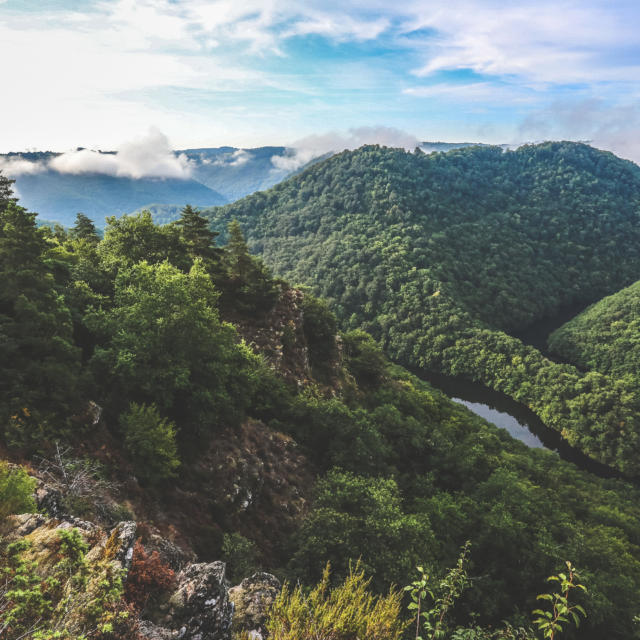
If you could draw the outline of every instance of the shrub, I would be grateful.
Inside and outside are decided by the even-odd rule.
[[[0,522],[2,522],[8,515],[35,511],[36,506],[32,495],[35,487],[36,481],[28,475],[23,468],[10,466],[7,462],[0,461]]]
[[[358,565],[351,569],[345,581],[334,589],[329,589],[330,569],[327,564],[320,583],[306,596],[300,586],[292,589],[286,583],[272,606],[267,624],[270,640],[355,640],[365,638],[369,640],[399,640],[406,625],[400,618],[401,593],[391,590],[387,596],[374,596],[369,590],[369,582]]]
[[[254,542],[236,532],[229,534],[224,534],[222,548],[223,558],[227,566],[227,575],[232,582],[238,582],[254,573],[259,568],[258,555],[258,551]]]
[[[148,600],[171,588],[175,579],[175,573],[160,557],[156,550],[148,555],[139,539],[134,547],[132,563],[127,576],[125,591],[125,596],[127,600],[137,611],[141,611],[145,606]]]
[[[131,403],[129,411],[121,416],[120,422],[125,438],[125,446],[136,463],[136,471],[141,477],[150,481],[155,481],[175,476],[175,471],[180,463],[177,456],[176,437],[175,425],[161,417],[155,405],[150,405]]]

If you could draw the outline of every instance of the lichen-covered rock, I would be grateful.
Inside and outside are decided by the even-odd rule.
[[[160,613],[151,625],[143,625],[147,638],[162,640],[169,637],[179,640],[230,640],[233,607],[229,599],[225,575],[225,564],[221,562],[190,564],[177,575],[178,586],[164,605],[160,607]]]
[[[150,640],[172,640],[176,635],[169,629],[159,626],[148,620],[143,620],[138,623],[138,632],[141,637]]]
[[[253,640],[263,640],[267,635],[265,626],[268,610],[280,591],[281,585],[277,578],[271,574],[259,572],[243,580],[240,585],[233,587],[229,590],[229,597],[234,606],[233,625],[233,633],[245,631]]]
[[[189,553],[173,542],[157,534],[152,533],[145,542],[144,546],[147,553],[157,552],[163,562],[167,564],[173,571],[178,572],[183,569],[186,565],[195,561],[196,557],[194,553]]]
[[[39,511],[43,512],[54,518],[60,518],[64,516],[65,512],[63,505],[63,497],[61,492],[57,489],[47,484],[40,479],[34,493],[36,504]]]

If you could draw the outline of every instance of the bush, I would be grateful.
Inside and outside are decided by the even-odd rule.
[[[331,358],[335,356],[336,348],[337,320],[326,302],[306,292],[302,303],[303,315],[303,331],[307,342],[310,362],[316,374],[327,375]]]
[[[180,464],[177,455],[175,424],[161,417],[155,405],[150,405],[131,403],[129,411],[121,416],[120,422],[125,438],[125,446],[136,463],[136,472],[143,478],[150,481],[155,481],[176,476],[175,470]]]
[[[9,515],[19,513],[33,512],[37,508],[32,494],[36,484],[36,480],[29,476],[23,468],[10,466],[7,462],[0,461],[0,523]]]
[[[244,578],[250,576],[259,569],[258,552],[254,542],[250,540],[238,533],[233,533],[229,534],[224,534],[222,550],[223,554],[223,558],[227,566],[227,576],[232,583],[238,583]]]
[[[160,557],[156,550],[147,555],[141,542],[138,540],[134,547],[132,563],[127,576],[125,594],[127,601],[133,605],[137,611],[141,611],[149,599],[154,597],[171,588],[175,579],[175,573]]]
[[[330,570],[327,564],[320,583],[306,596],[300,586],[292,590],[286,583],[274,602],[267,623],[270,640],[355,640],[359,639],[376,640],[399,640],[406,625],[400,618],[401,594],[393,590],[383,597],[373,596],[369,590],[369,581],[357,564],[343,583],[334,589],[329,588]]]
[[[345,360],[346,367],[360,385],[376,387],[383,381],[386,373],[386,359],[380,347],[370,335],[361,330],[353,330],[342,335]]]

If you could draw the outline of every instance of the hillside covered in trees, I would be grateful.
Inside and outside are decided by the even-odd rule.
[[[305,283],[330,303],[344,329],[362,328],[372,334],[392,358],[403,364],[475,380],[504,393],[534,410],[547,425],[557,430],[572,445],[600,461],[635,477],[640,473],[640,398],[625,379],[593,371],[585,373],[571,365],[555,363],[532,346],[524,344],[512,335],[570,305],[586,305],[635,281],[640,271],[640,167],[583,144],[565,142],[528,145],[509,152],[497,147],[473,147],[429,155],[373,146],[339,154],[266,191],[206,212],[215,229],[222,230],[229,220],[237,219],[247,234],[250,244],[276,272],[294,282]]]
[[[0,436],[3,454],[56,486],[66,513],[112,528],[119,520],[134,520],[145,526],[144,543],[158,530],[204,561],[223,559],[237,581],[260,567],[308,587],[319,581],[329,560],[336,582],[349,575],[349,564],[358,558],[376,593],[413,581],[418,563],[433,577],[455,564],[461,546],[470,539],[469,583],[457,610],[448,612],[446,634],[471,639],[534,637],[502,633],[501,620],[527,627],[545,578],[572,560],[589,590],[578,598],[589,614],[577,636],[568,627],[563,638],[632,638],[640,593],[640,494],[631,483],[597,478],[559,459],[553,452],[529,449],[389,361],[369,335],[358,329],[338,330],[338,321],[324,301],[274,278],[260,260],[250,254],[239,224],[231,222],[219,247],[204,218],[187,206],[176,223],[157,227],[149,214],[110,218],[102,240],[87,217],[79,216],[72,230],[36,228],[35,217],[12,200],[9,183],[2,181],[0,196]],[[100,621],[100,638],[117,638],[115,621],[137,620],[145,598],[116,576],[86,578],[84,538],[64,533],[51,575],[63,572],[75,587],[100,585],[102,597],[71,620],[57,604],[65,601],[56,583],[37,579],[38,555],[30,554],[28,535],[16,543],[0,539],[0,556],[7,574],[27,586],[0,601],[0,619],[15,640],[36,622],[52,638],[76,638],[74,629]],[[29,480],[7,467],[0,467],[0,503],[8,505],[3,520],[29,503]],[[84,469],[85,494],[65,482],[66,473]],[[337,157],[336,162],[369,154],[394,156],[395,152],[367,149]],[[371,256],[386,256],[384,246],[371,245]],[[258,198],[274,199],[292,183]],[[339,308],[344,324],[352,317],[345,306]]]
[[[557,330],[550,336],[549,347],[552,352],[583,369],[590,369],[619,378],[629,376],[631,382],[636,379],[640,366],[640,281],[635,283],[610,296],[606,297],[594,304]]]

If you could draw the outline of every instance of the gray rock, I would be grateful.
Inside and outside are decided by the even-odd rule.
[[[63,497],[60,491],[41,481],[36,489],[34,496],[38,510],[45,513],[54,518],[59,518],[65,516],[65,510],[63,506]]]
[[[114,555],[114,559],[121,564],[122,568],[129,570],[133,556],[133,548],[135,544],[137,527],[135,521],[123,521],[117,525],[111,535],[116,537],[118,544],[118,549]]]
[[[178,572],[183,569],[186,565],[196,560],[195,554],[186,551],[173,542],[157,534],[151,534],[145,544],[145,550],[149,553],[156,551],[162,560],[174,571]]]
[[[147,636],[150,638],[163,640],[168,637],[184,640],[230,640],[233,606],[229,599],[225,575],[225,564],[221,562],[190,564],[177,575],[178,587],[169,598],[163,609],[164,613],[161,620],[154,620],[152,631],[157,636]],[[161,635],[168,632],[171,636]]]
[[[168,629],[158,626],[147,620],[140,620],[138,626],[138,633],[144,638],[148,640],[172,640],[174,634]]]
[[[281,585],[277,578],[271,574],[259,572],[243,580],[240,585],[233,587],[229,590],[229,596],[234,606],[233,625],[234,633],[245,631],[252,638],[256,640],[262,640],[268,635],[265,627],[268,610],[280,591]]]

